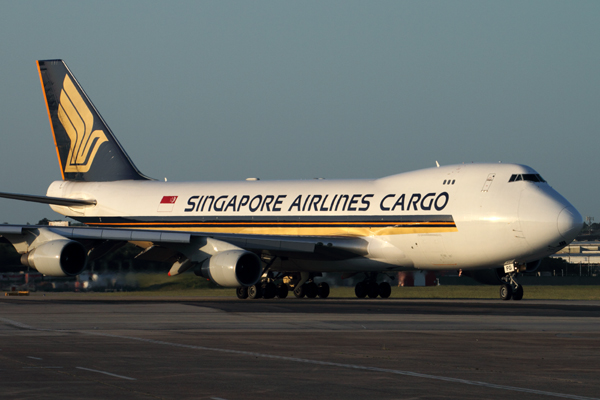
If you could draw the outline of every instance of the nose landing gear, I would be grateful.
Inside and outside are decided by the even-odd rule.
[[[514,262],[505,264],[504,268],[506,275],[500,279],[504,282],[500,288],[500,298],[503,300],[508,300],[512,299],[517,301],[522,299],[524,294],[523,286],[518,283],[515,279],[517,273],[520,271],[521,267],[518,263]]]

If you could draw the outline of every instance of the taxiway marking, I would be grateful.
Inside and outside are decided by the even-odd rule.
[[[600,398],[596,398],[531,389],[463,379],[432,375],[408,371],[390,369],[357,365],[314,360],[252,352],[192,345],[181,344],[150,339],[101,333],[97,332],[77,331],[81,333],[86,334],[133,340],[147,343],[198,350],[211,351],[232,354],[244,355],[255,357],[272,359],[317,365],[337,367],[360,370],[401,375],[462,384],[505,390],[516,392],[535,394],[563,398],[578,400],[600,400]]]
[[[92,335],[131,340],[159,345],[189,349],[217,352],[231,354],[244,355],[254,357],[280,360],[307,364],[327,366],[391,374],[415,377],[433,380],[504,390],[523,393],[527,393],[562,398],[578,400],[600,400],[600,398],[596,398],[553,392],[496,384],[485,382],[440,376],[407,371],[340,363],[314,360],[245,351],[190,345],[168,342],[157,340],[87,331],[67,330],[40,329],[12,320],[0,317],[0,321],[16,326],[23,329],[29,329],[39,331],[47,331],[67,333],[70,332],[76,332],[87,335]],[[126,379],[135,379],[95,370],[89,371],[104,373]],[[76,367],[80,369],[86,368]]]
[[[128,377],[111,373],[110,372],[92,369],[81,367],[74,367],[77,369],[94,372],[103,374],[119,378],[129,380],[137,380],[134,378]]]

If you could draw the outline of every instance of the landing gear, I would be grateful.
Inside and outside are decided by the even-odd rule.
[[[521,269],[522,266],[515,262],[504,264],[504,269],[507,275],[501,278],[505,283],[500,287],[500,298],[503,300],[508,300],[512,299],[517,301],[522,299],[524,293],[523,286],[518,283],[515,279],[516,275]]]
[[[244,286],[242,286],[237,288],[236,289],[236,294],[239,300],[240,299],[247,299],[248,297],[248,288]]]
[[[305,287],[304,285],[299,285],[295,287],[293,291],[295,297],[298,298],[304,298],[306,294]]]
[[[260,285],[262,286],[263,294],[263,298],[268,299],[274,298],[277,294],[277,286],[272,282],[267,282]]]
[[[305,298],[313,299],[318,297],[322,299],[329,297],[330,293],[330,287],[325,281],[318,284],[314,281],[315,276],[320,276],[320,274],[306,272],[296,273],[280,273],[266,272],[258,283],[249,287],[240,287],[236,288],[236,294],[239,299],[258,299],[262,298],[267,299],[271,299],[276,297],[282,299],[288,297],[290,290],[296,298]]]
[[[355,294],[357,298],[365,298],[367,295],[367,284],[364,282],[360,282],[356,284],[355,289]]]
[[[502,284],[500,288],[500,298],[505,301],[508,300],[510,300],[512,296],[512,289],[510,285],[508,284]]]
[[[239,299],[244,299],[248,298],[253,299],[258,299],[262,298],[267,299],[271,299],[275,297],[286,298],[288,293],[288,289],[286,285],[279,284],[279,286],[275,284],[275,278],[272,271],[269,270],[276,258],[272,258],[268,260],[266,267],[263,270],[262,279],[254,285],[247,287],[240,287],[236,288],[236,294]]]
[[[295,297],[300,298],[305,298],[313,299],[317,297],[324,299],[328,297],[330,293],[330,286],[325,282],[317,284],[314,280],[315,276],[320,276],[320,274],[314,274],[306,272],[300,272],[302,273],[291,274],[284,277],[284,283],[287,283],[293,290]]]
[[[356,284],[355,289],[355,293],[356,297],[361,299],[366,297],[373,298],[377,298],[378,296],[382,298],[388,298],[391,294],[391,285],[387,282],[382,282],[379,284],[376,283],[377,273],[370,273],[365,280]]]
[[[387,282],[381,282],[379,285],[379,296],[382,298],[389,298],[391,294],[391,285]]]
[[[513,291],[513,295],[512,296],[513,300],[521,300],[523,297],[524,292],[523,287],[524,286],[520,285]]]
[[[316,298],[318,294],[318,288],[316,284],[317,283],[311,282],[304,284],[305,288],[306,298]]]
[[[329,285],[325,282],[323,282],[318,285],[318,297],[324,299],[328,297],[330,293],[330,289]]]
[[[289,292],[288,286],[286,284],[282,283],[281,282],[278,286],[277,284],[277,297],[282,299],[287,297]]]
[[[269,282],[258,283],[249,287],[240,287],[236,288],[236,294],[239,299],[258,299],[262,298],[267,299],[271,299],[276,297],[281,298],[286,298],[289,291],[288,286],[282,283],[277,286],[273,281]]]
[[[248,290],[248,298],[253,299],[258,299],[262,297],[262,288],[260,283],[248,287],[247,292]]]
[[[379,286],[375,281],[371,281],[367,283],[367,296],[370,298],[377,298],[379,294]]]
[[[294,289],[294,295],[298,298],[302,298],[304,297],[312,299],[318,297],[324,299],[328,297],[330,293],[330,289],[329,285],[325,282],[321,283],[317,285],[314,281],[306,283],[302,285],[297,285]]]

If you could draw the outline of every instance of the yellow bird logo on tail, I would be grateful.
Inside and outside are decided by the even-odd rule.
[[[99,148],[101,144],[109,140],[101,129],[92,131],[94,122],[94,118],[84,100],[67,74],[64,80],[60,96],[60,100],[58,110],[58,115],[59,119],[70,139],[70,147],[65,168],[65,172],[74,172],[83,173],[88,172]]]

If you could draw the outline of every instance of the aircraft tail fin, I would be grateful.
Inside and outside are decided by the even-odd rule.
[[[129,180],[145,180],[149,179],[138,170],[115,137],[63,60],[38,60],[37,63],[62,175],[63,180],[76,181],[106,181]]]

